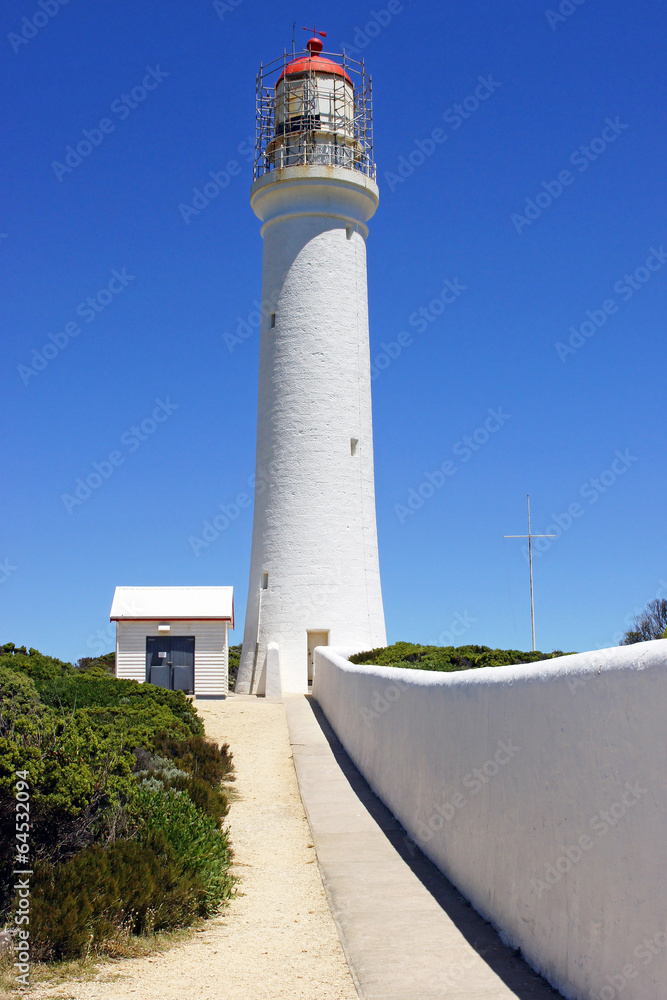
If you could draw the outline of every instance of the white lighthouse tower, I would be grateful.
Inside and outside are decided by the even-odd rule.
[[[257,82],[257,153],[250,205],[262,223],[263,265],[255,499],[250,578],[242,655],[236,689],[240,694],[256,691],[269,643],[277,643],[283,691],[307,692],[314,645],[363,650],[386,644],[378,558],[374,486],[366,254],[367,224],[379,204],[372,152],[371,82],[362,65],[343,55],[323,54],[320,38],[312,37],[302,55],[285,55],[260,71]]]

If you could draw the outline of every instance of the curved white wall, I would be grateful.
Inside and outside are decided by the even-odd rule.
[[[328,630],[330,644],[360,649],[383,645],[386,641],[380,582],[375,511],[365,233],[366,225],[378,204],[376,185],[362,174],[339,167],[298,167],[267,174],[253,185],[252,206],[263,223],[263,302],[275,302],[275,327],[270,326],[270,310],[262,319],[260,350],[255,502],[249,592],[238,691],[247,692],[255,659],[261,669],[269,641],[279,645],[283,691],[307,692],[307,630]],[[260,589],[264,573],[268,573],[268,588]],[[351,454],[351,439],[358,441],[355,455]]]
[[[355,764],[415,841],[513,947],[520,947],[527,961],[572,1000],[664,1000],[667,995],[667,639],[524,665],[446,674],[351,664],[330,650],[318,648],[313,693]]]

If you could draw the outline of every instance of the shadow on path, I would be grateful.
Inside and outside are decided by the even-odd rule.
[[[301,726],[302,732],[312,731],[312,724],[316,724],[349,787],[395,853],[398,870],[401,861],[419,881],[472,949],[499,980],[489,975],[489,989],[480,990],[472,981],[477,979],[471,967],[479,963],[466,948],[462,953],[449,955],[452,947],[456,951],[456,941],[448,948],[446,928],[443,928],[443,945],[439,964],[448,966],[441,984],[436,985],[437,973],[432,980],[437,992],[405,992],[383,991],[380,982],[371,983],[370,993],[365,990],[363,971],[352,967],[359,964],[358,955],[347,954],[361,996],[385,997],[437,996],[443,999],[469,997],[479,1000],[515,997],[519,1000],[553,1000],[561,995],[527,965],[520,955],[503,944],[494,928],[479,915],[449,881],[422,852],[369,786],[347,754],[317,702],[310,695],[303,699],[311,710],[311,726]],[[303,768],[299,766],[299,756],[313,760],[314,742],[307,738],[303,744],[293,743],[293,752],[301,786]],[[335,862],[328,873],[326,857],[319,862],[335,916],[339,901],[331,899],[331,885],[336,883]],[[338,919],[346,952],[355,952],[346,922],[355,930],[354,921]],[[312,822],[308,791],[302,794],[319,854],[317,817]],[[379,872],[387,883],[393,876],[385,862]],[[408,906],[402,917],[406,924],[412,919]],[[414,954],[410,957],[415,964],[420,963],[420,955]],[[354,887],[357,894],[365,890],[359,885]]]

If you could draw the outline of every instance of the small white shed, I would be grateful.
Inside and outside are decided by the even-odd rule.
[[[116,676],[193,694],[198,698],[226,697],[228,690],[228,629],[234,627],[233,587],[196,586],[192,587],[116,587],[109,620],[116,622]]]

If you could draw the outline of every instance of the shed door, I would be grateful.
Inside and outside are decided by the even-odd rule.
[[[194,694],[194,648],[195,640],[191,637],[171,637],[172,684],[172,689]]]
[[[160,687],[171,688],[170,646],[171,638],[159,636],[154,638],[147,637],[146,644],[146,681]]]
[[[194,638],[173,636],[165,637],[146,637],[146,680],[154,685],[175,690],[181,690],[190,694],[194,693]]]

